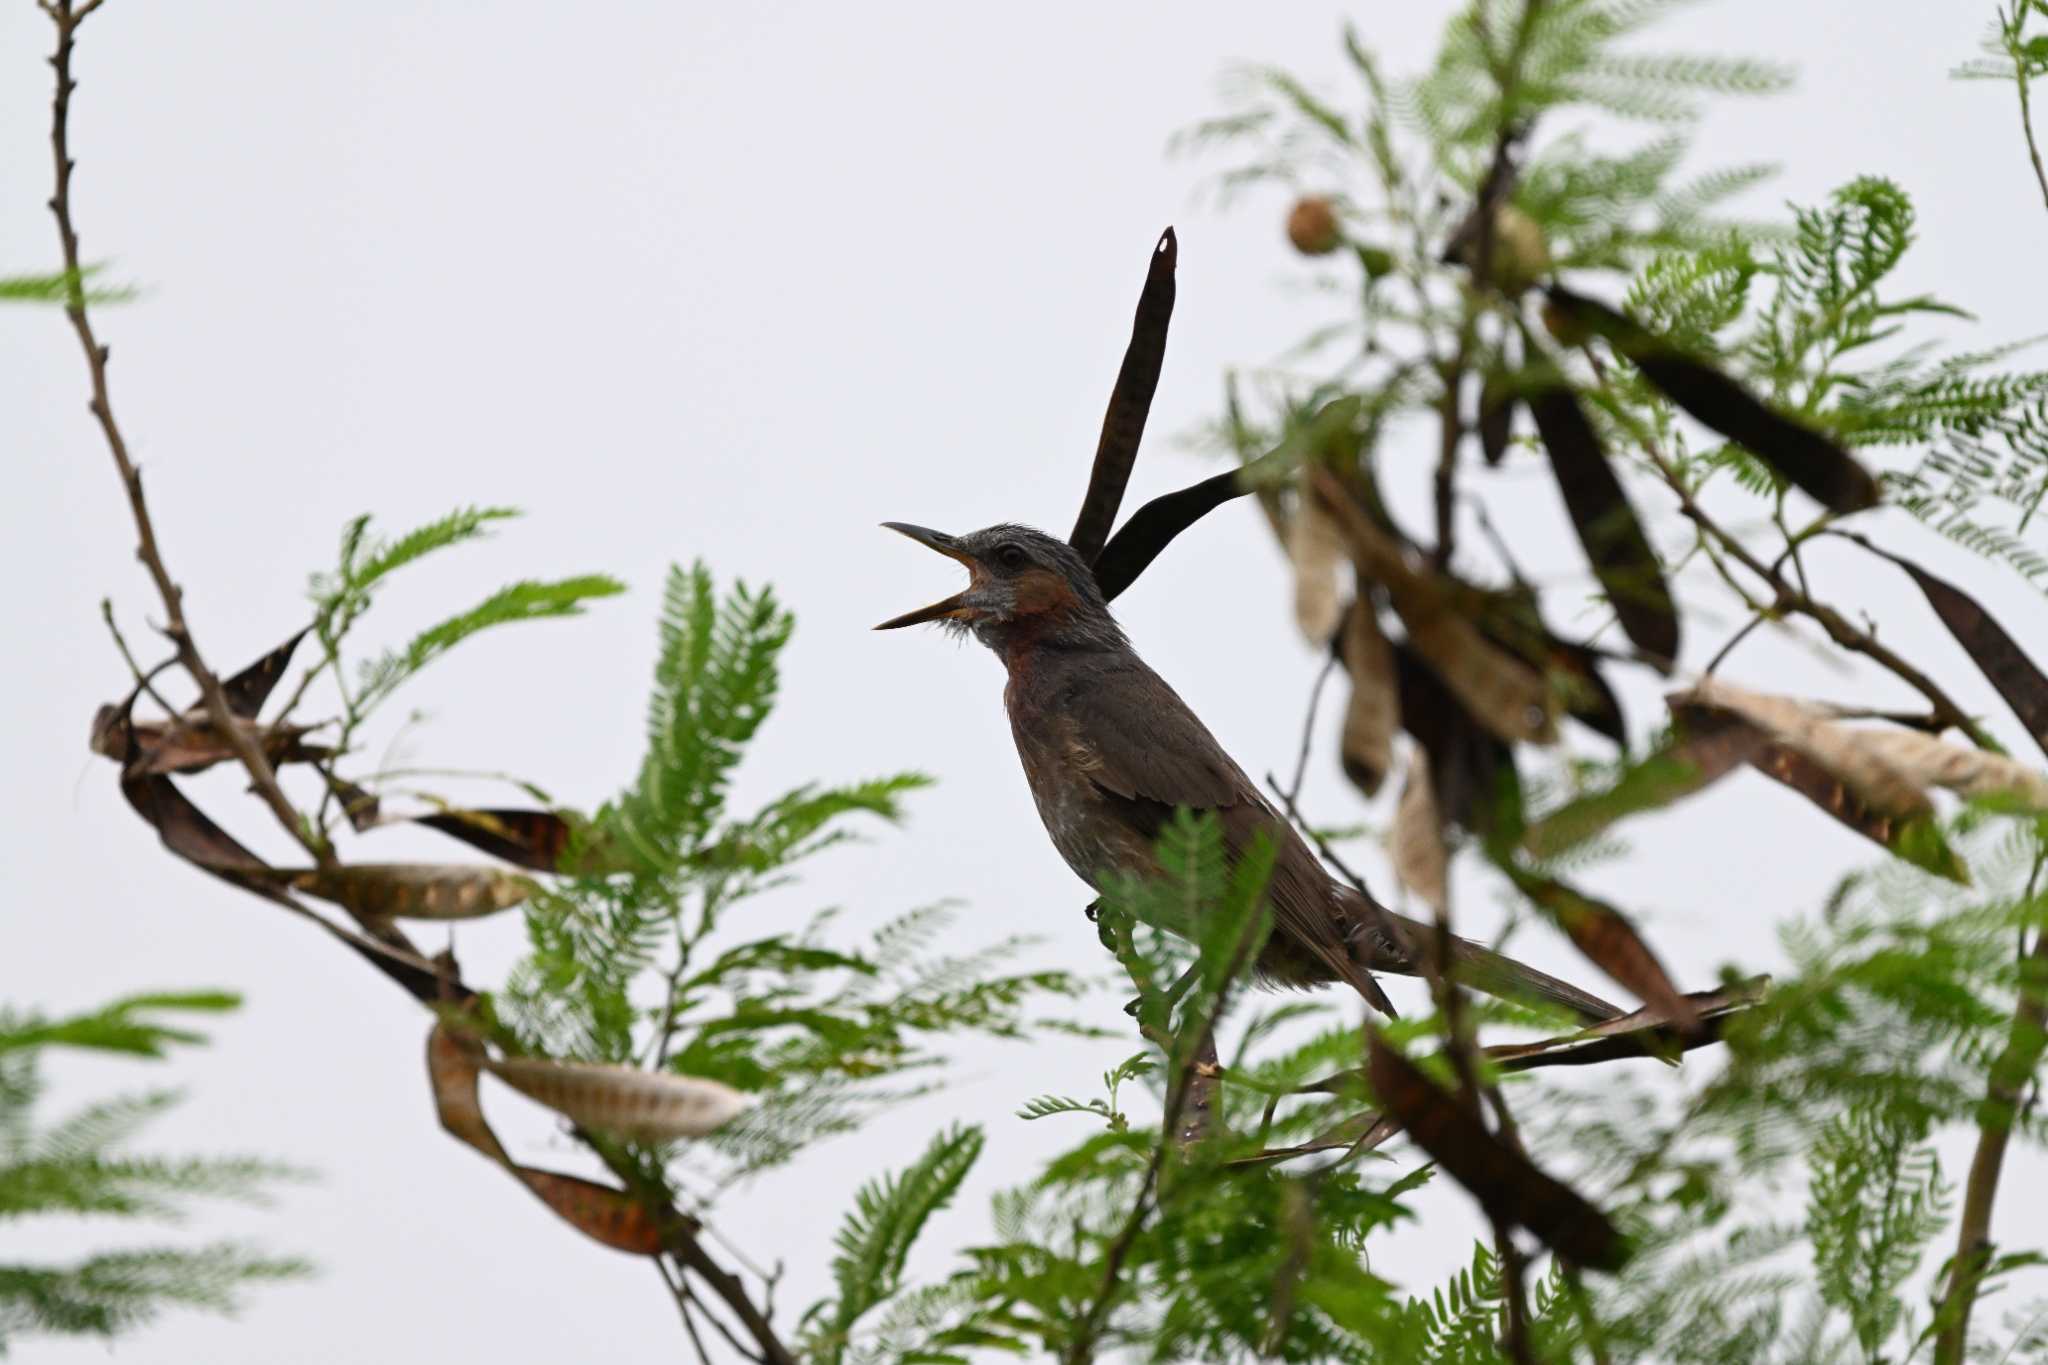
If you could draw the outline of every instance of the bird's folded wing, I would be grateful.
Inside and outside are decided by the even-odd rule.
[[[1342,912],[1331,901],[1329,880],[1305,845],[1272,810],[1199,719],[1156,675],[1149,675],[1149,686],[1092,687],[1070,698],[1062,711],[1068,723],[1065,746],[1069,762],[1105,793],[1131,803],[1128,813],[1145,824],[1146,837],[1154,837],[1176,807],[1216,812],[1231,862],[1249,852],[1261,834],[1276,845],[1276,863],[1267,889],[1278,933],[1322,961],[1336,979],[1358,982],[1365,972],[1344,940]],[[1128,704],[1133,695],[1146,698],[1144,706]]]

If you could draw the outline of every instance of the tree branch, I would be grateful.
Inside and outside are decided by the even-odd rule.
[[[68,118],[71,95],[77,85],[71,74],[76,34],[81,21],[99,7],[100,0],[74,6],[73,0],[50,0],[43,7],[57,29],[57,46],[50,60],[54,73],[51,130],[55,186],[49,205],[57,224],[67,282],[65,311],[84,351],[93,392],[89,406],[102,432],[123,485],[137,533],[137,554],[154,583],[167,615],[163,631],[175,647],[180,665],[198,686],[209,719],[247,770],[257,793],[292,837],[324,868],[336,865],[331,846],[315,835],[281,789],[271,764],[249,729],[237,725],[217,676],[206,664],[183,614],[182,592],[165,566],[137,471],[111,406],[107,374],[109,348],[98,340],[88,312],[78,234],[71,214],[70,185],[75,163],[68,150]]]
[[[739,1276],[723,1267],[707,1253],[693,1231],[687,1225],[676,1223],[666,1237],[669,1252],[683,1268],[695,1276],[730,1309],[759,1349],[759,1358],[767,1365],[796,1365],[796,1358],[782,1341],[765,1315],[753,1302]]]

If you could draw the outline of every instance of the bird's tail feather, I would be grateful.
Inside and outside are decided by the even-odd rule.
[[[1474,942],[1454,935],[1451,942],[1458,976],[1466,986],[1508,1000],[1537,1000],[1561,1007],[1592,1024],[1621,1016],[1623,1011],[1599,997]],[[1414,955],[1431,950],[1437,926],[1390,911],[1347,888],[1346,900],[1353,952],[1374,970],[1411,976],[1423,974]]]
[[[1475,989],[1506,999],[1533,998],[1564,1008],[1592,1023],[1619,1017],[1624,1011],[1584,990],[1468,940],[1455,937],[1453,951],[1460,979]]]

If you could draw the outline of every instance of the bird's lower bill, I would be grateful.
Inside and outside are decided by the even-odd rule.
[[[970,584],[969,589],[929,605],[895,617],[876,626],[877,630],[894,629],[937,620],[952,619],[972,621],[984,614],[966,600],[974,585]],[[978,578],[980,574],[980,566],[974,557],[959,547],[952,536],[928,528],[907,523],[885,522],[883,526],[963,564]]]
[[[898,616],[877,625],[875,630],[889,630],[942,619],[975,620],[982,614],[964,601],[965,592]]]

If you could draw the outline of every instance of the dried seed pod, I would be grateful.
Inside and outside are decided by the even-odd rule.
[[[719,1128],[753,1105],[753,1098],[720,1082],[618,1066],[524,1058],[483,1061],[484,1068],[533,1100],[559,1112],[580,1126],[606,1131],[636,1141],[653,1143],[706,1134]]]
[[[1297,624],[1309,642],[1318,645],[1327,643],[1339,625],[1342,613],[1338,584],[1340,568],[1346,556],[1346,545],[1341,532],[1326,507],[1314,496],[1303,496],[1288,529],[1288,552],[1294,569],[1294,607]]]
[[[1399,696],[1392,648],[1380,629],[1376,609],[1364,595],[1355,599],[1345,620],[1340,644],[1342,659],[1351,680],[1351,691],[1344,716],[1340,752],[1345,773],[1367,796],[1376,793],[1391,765],[1393,735],[1400,721]]]
[[[359,915],[436,920],[456,920],[482,917],[520,904],[528,898],[531,888],[526,879],[489,867],[454,865],[372,863],[300,871],[290,875],[292,888],[341,905]]]
[[[1418,752],[1408,768],[1389,843],[1394,870],[1401,883],[1440,916],[1446,910],[1449,855],[1426,757]]]

